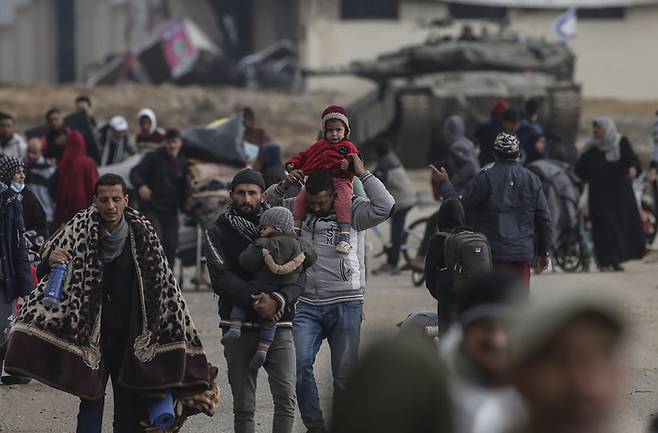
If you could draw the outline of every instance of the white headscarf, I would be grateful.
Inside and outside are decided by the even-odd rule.
[[[610,117],[602,117],[594,120],[594,123],[602,129],[604,135],[599,139],[593,138],[587,143],[586,151],[595,146],[600,151],[604,153],[606,161],[611,162],[615,162],[619,160],[620,156],[620,143],[622,136],[617,130],[615,123]]]

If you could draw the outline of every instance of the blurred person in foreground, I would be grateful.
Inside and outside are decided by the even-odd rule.
[[[27,189],[33,192],[45,213],[48,226],[48,233],[51,232],[54,219],[55,199],[55,166],[49,163],[43,155],[42,144],[40,138],[34,137],[28,141],[26,164],[26,177],[25,182]]]
[[[343,397],[335,401],[330,428],[332,433],[453,433],[453,415],[445,370],[433,347],[418,336],[406,334],[393,340],[375,343],[367,350],[354,370]]]
[[[517,273],[529,288],[533,260],[539,273],[548,267],[552,235],[552,224],[541,182],[537,175],[520,165],[520,142],[514,134],[500,133],[496,139],[494,146],[495,164],[479,172],[460,194],[455,190],[445,169],[431,166],[433,179],[438,184],[441,196],[445,199],[458,197],[462,201],[468,220],[472,222],[474,231],[485,234],[491,246],[494,270],[507,270]]]
[[[183,149],[183,140],[179,131],[175,129],[168,129],[165,134],[164,145],[152,152],[147,153],[141,161],[130,171],[130,181],[139,194],[141,211],[152,223],[162,243],[170,267],[174,267],[178,242],[178,232],[179,226],[178,211],[183,208],[185,203],[186,183],[188,168]]]
[[[100,166],[104,166],[118,164],[137,152],[137,150],[128,133],[128,122],[123,116],[117,115],[111,118],[109,123],[101,128],[99,132],[99,142]]]
[[[373,275],[383,274],[396,275],[401,274],[398,265],[407,215],[416,202],[416,192],[406,170],[391,147],[390,141],[381,137],[375,144],[375,149],[378,159],[378,164],[373,173],[384,185],[395,199],[395,209],[390,222],[390,244],[386,251],[386,262],[372,271]]]
[[[157,118],[153,110],[149,108],[144,108],[139,111],[137,117],[139,125],[139,132],[136,134],[135,141],[139,149],[152,148],[157,147],[153,145],[161,144],[165,138],[165,130],[159,127],[158,126]]]
[[[632,186],[633,182],[642,171],[639,160],[627,138],[618,132],[613,120],[605,117],[595,119],[592,125],[592,135],[575,167],[575,171],[581,180],[589,185],[588,209],[591,220],[595,255],[597,264],[601,270],[623,271],[622,263],[628,260],[641,259],[646,252],[645,239],[637,203]]]
[[[14,126],[15,120],[10,114],[4,113],[0,113],[0,153],[4,155],[11,156],[20,159],[24,159],[26,154],[27,146],[23,137],[14,131]]]
[[[507,375],[522,398],[510,394],[506,400],[500,400],[483,409],[483,415],[476,424],[474,433],[605,433],[613,430],[612,417],[615,413],[616,403],[623,392],[621,384],[622,366],[620,355],[625,329],[624,319],[617,303],[598,294],[594,296],[581,293],[556,294],[552,293],[535,297],[520,315],[511,332],[512,355],[510,368]]]
[[[507,273],[494,273],[474,278],[465,288],[457,310],[458,318],[456,322],[440,340],[440,352],[448,367],[451,392],[454,403],[456,431],[460,433],[470,433],[484,405],[514,392],[508,385],[504,374],[509,365],[510,353],[509,326],[515,314],[515,306],[524,291],[522,283],[515,275]]]

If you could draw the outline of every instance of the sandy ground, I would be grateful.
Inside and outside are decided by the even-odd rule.
[[[658,389],[658,369],[655,361],[658,345],[655,330],[658,319],[658,283],[655,277],[658,267],[658,254],[654,251],[642,262],[628,263],[626,273],[597,273],[575,274],[553,273],[533,277],[533,291],[580,291],[590,293],[594,296],[604,293],[616,296],[625,308],[631,328],[623,358],[626,381],[625,391],[619,397],[620,409],[616,417],[619,433],[640,433],[644,431],[647,421],[656,410],[656,393]],[[23,433],[43,432],[62,433],[74,431],[78,399],[34,382],[23,386],[0,386],[0,432]],[[395,323],[405,318],[409,312],[435,309],[435,303],[424,287],[412,287],[408,272],[398,277],[370,277],[366,298],[362,345],[366,346],[379,338],[395,332]],[[210,292],[198,292],[188,291],[186,297],[211,362],[220,367],[221,404],[219,412],[213,419],[202,415],[190,419],[183,431],[203,433],[232,431],[232,401],[225,373],[225,363],[217,325],[216,300]],[[257,400],[257,432],[268,432],[271,428],[272,405],[265,374],[260,374]],[[329,401],[331,382],[328,351],[325,344],[316,363],[316,375],[325,407]],[[111,432],[112,405],[110,396],[106,404],[106,415],[104,421],[104,432]],[[378,251],[381,244],[377,237],[369,235],[374,251]],[[298,416],[293,432],[305,431]],[[381,259],[371,259],[370,264],[377,267]],[[432,208],[426,208],[420,212],[427,213]]]

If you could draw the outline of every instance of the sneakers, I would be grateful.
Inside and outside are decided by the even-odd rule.
[[[337,245],[336,247],[336,251],[341,254],[349,254],[351,250],[351,246],[348,242],[344,241],[340,241]]]
[[[374,275],[392,275],[390,276],[400,275],[401,273],[400,269],[395,265],[392,265],[388,263],[383,263],[379,268],[373,269],[371,273]]]

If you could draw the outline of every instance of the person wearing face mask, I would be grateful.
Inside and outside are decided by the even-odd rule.
[[[0,346],[5,338],[5,331],[9,325],[9,317],[16,312],[16,303],[21,304],[22,298],[30,293],[33,287],[33,281],[28,259],[23,218],[23,208],[20,195],[14,191],[20,187],[10,188],[6,187],[13,184],[14,175],[22,165],[20,161],[13,157],[1,156],[0,161],[0,179],[2,183],[0,197],[0,230],[2,234],[0,238]],[[29,379],[19,376],[8,375],[3,368],[0,382],[6,385],[27,383]]]
[[[39,251],[48,236],[48,224],[45,212],[38,199],[34,193],[25,187],[26,171],[24,163],[19,159],[7,156],[0,156],[0,164],[3,168],[2,177],[0,181],[9,186],[10,191],[17,196],[22,205],[25,230],[25,234],[30,262],[35,263],[40,259],[39,255]]]

